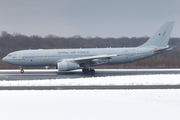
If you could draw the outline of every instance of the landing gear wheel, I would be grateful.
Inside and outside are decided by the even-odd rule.
[[[83,73],[88,74],[89,73],[94,74],[95,72],[95,70],[94,69],[90,69],[84,68],[82,69]]]
[[[21,71],[19,72],[24,73],[23,67],[21,66],[19,66]]]
[[[19,71],[22,73],[24,73],[24,70]]]
[[[95,70],[94,69],[90,69],[90,73],[94,74],[95,72]]]
[[[88,72],[89,74],[89,69],[84,68],[82,69],[83,73],[87,74]]]

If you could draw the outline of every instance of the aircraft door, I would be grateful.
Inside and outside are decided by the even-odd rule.
[[[43,52],[43,59],[48,59],[48,52]]]
[[[17,53],[17,59],[22,59],[22,53]]]
[[[138,49],[136,49],[136,56],[140,56],[140,50]]]

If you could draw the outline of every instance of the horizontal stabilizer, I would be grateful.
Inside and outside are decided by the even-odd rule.
[[[169,51],[176,47],[177,46],[170,47],[168,46],[164,48],[156,48],[152,51],[156,54],[158,54],[164,52]]]

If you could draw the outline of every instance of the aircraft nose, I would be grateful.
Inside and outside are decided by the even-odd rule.
[[[5,62],[7,61],[7,58],[5,57],[1,60]]]

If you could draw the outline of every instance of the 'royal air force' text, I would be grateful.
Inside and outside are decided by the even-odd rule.
[[[67,51],[62,51],[57,53],[61,55],[74,54],[89,54],[89,51],[69,51],[71,52]]]

